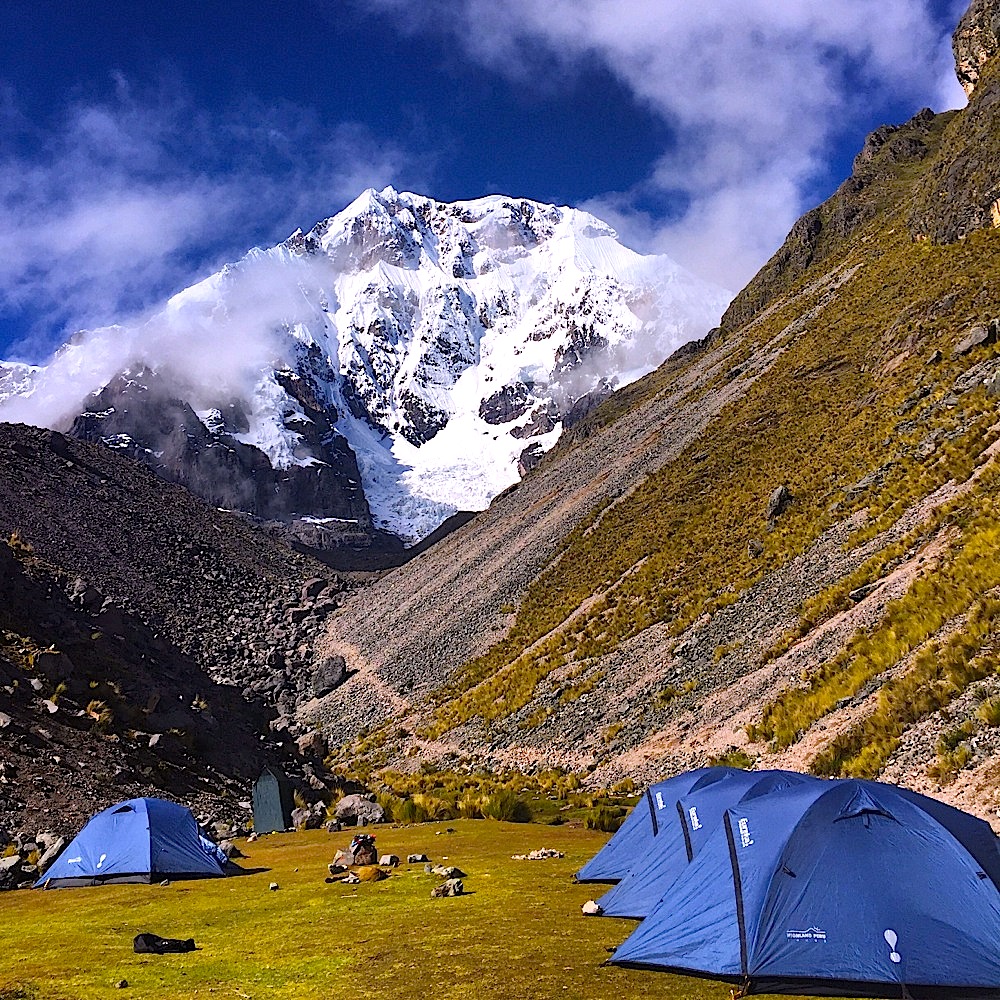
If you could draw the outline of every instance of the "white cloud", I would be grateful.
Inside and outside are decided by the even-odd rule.
[[[959,107],[965,98],[954,79],[947,34],[934,24],[927,0],[702,0],[505,0],[426,0],[417,6],[403,0],[370,0],[405,30],[451,33],[471,56],[504,75],[542,79],[571,71],[578,60],[598,58],[673,129],[677,144],[664,152],[653,173],[629,191],[608,193],[592,201],[591,209],[610,211],[625,237],[645,248],[664,250],[707,277],[733,288],[742,286],[779,243],[802,210],[834,144],[884,108]],[[690,206],[680,219],[664,223],[635,207],[646,195],[678,191]]]
[[[366,187],[398,182],[399,174],[422,183],[422,163],[391,143],[381,143],[365,128],[347,123],[328,130],[312,113],[293,106],[264,107],[252,104],[215,116],[198,110],[176,86],[165,86],[159,94],[137,98],[120,79],[115,99],[104,104],[78,104],[70,108],[54,134],[42,135],[21,113],[13,90],[0,87],[0,160],[0,302],[37,316],[37,330],[12,352],[35,362],[75,329],[118,321],[146,308],[226,261],[241,256],[254,241],[269,244],[338,210]]]

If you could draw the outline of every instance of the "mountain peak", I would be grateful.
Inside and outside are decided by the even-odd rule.
[[[456,511],[483,509],[555,444],[563,426],[611,392],[657,367],[681,343],[703,334],[718,318],[729,295],[688,274],[665,256],[643,256],[618,243],[613,229],[584,211],[501,195],[451,203],[389,187],[365,190],[343,210],[268,250],[258,250],[171,298],[160,312],[133,330],[88,333],[74,349],[76,360],[7,380],[14,396],[27,384],[50,382],[45,397],[81,401],[57,423],[126,451],[219,504],[281,521],[338,526],[367,522],[410,542],[419,542]],[[160,376],[138,395],[115,381],[116,374],[143,362]],[[244,472],[257,484],[244,489]],[[364,497],[351,492],[360,479]]]

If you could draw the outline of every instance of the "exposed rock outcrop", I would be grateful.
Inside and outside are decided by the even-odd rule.
[[[973,0],[972,4],[961,19],[953,36],[952,45],[958,79],[967,95],[971,95],[977,86],[983,66],[998,52],[998,36],[1000,32],[1000,7],[995,0]]]

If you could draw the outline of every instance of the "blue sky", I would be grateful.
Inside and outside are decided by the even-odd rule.
[[[706,277],[737,290],[752,275],[804,209],[827,195],[846,174],[865,133],[882,122],[903,120],[926,104],[938,110],[962,104],[946,44],[964,0],[668,0],[249,0],[238,3],[195,0],[7,0],[0,8],[0,355],[38,362],[74,329],[126,319],[255,245],[268,245],[341,209],[365,187],[391,185],[450,200],[502,193],[587,207],[617,227],[624,241],[640,250],[664,252]]]

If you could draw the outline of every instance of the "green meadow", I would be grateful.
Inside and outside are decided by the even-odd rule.
[[[239,847],[248,855],[239,864],[257,873],[227,879],[6,893],[0,896],[0,1000],[77,1000],[81,998],[289,998],[378,998],[384,1000],[582,997],[611,1000],[627,997],[728,1000],[731,987],[723,983],[601,966],[634,926],[634,922],[581,916],[580,907],[602,887],[573,884],[571,875],[607,840],[607,834],[576,828],[475,820],[374,829],[380,853],[397,853],[404,861],[384,882],[351,886],[326,883],[327,865],[338,847],[346,847],[352,834],[315,831],[269,836]],[[411,852],[460,867],[467,874],[464,897],[432,899],[429,891],[442,880],[404,862]],[[197,952],[153,957],[133,954],[132,937],[145,930],[167,937],[195,938]],[[563,859],[515,861],[510,857],[543,846],[566,853]]]

